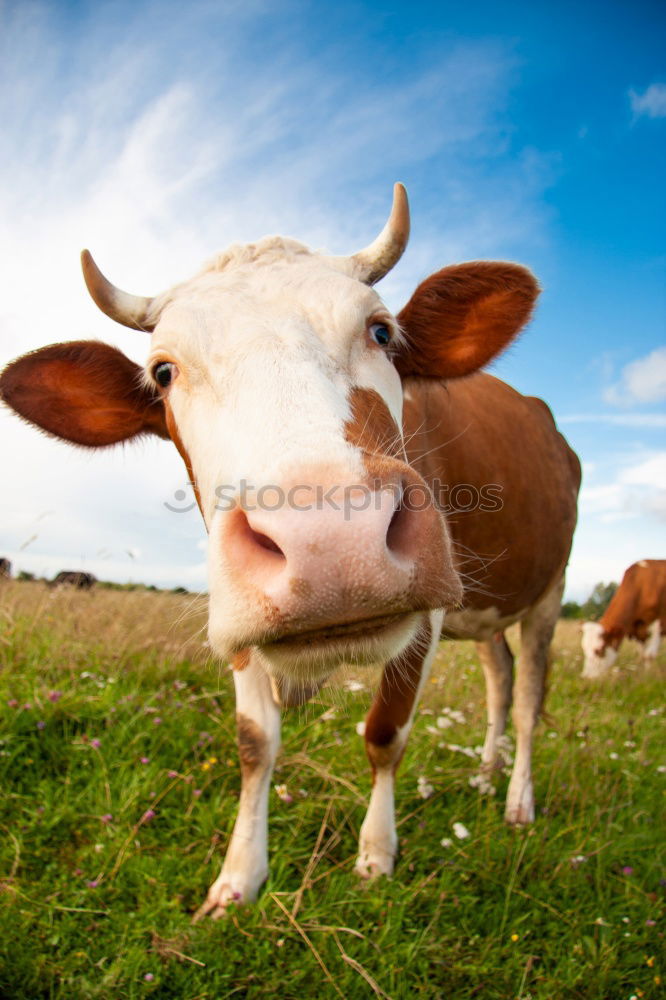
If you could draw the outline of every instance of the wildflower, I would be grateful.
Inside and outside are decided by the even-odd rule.
[[[156,814],[153,809],[147,809],[144,813],[141,819],[142,823],[150,821],[155,818]]]
[[[8,707],[13,709],[18,707],[19,702],[15,699],[11,699],[7,701],[7,703]]]
[[[649,968],[653,967],[655,963],[655,956],[651,956],[646,959],[646,963]]]
[[[86,883],[87,887],[92,889],[98,887],[99,883],[98,880],[94,879],[95,880],[87,880]]]
[[[63,692],[58,690],[51,690],[48,695],[48,700],[53,703],[58,702],[62,696]]]
[[[444,729],[449,727],[453,724],[453,720],[449,717],[445,715],[437,717],[436,724],[439,729]]]
[[[441,846],[445,848],[449,848],[453,846],[453,842],[451,838],[446,837],[441,839],[440,844]]]
[[[198,798],[199,797],[201,796],[202,792],[202,790],[200,789],[194,789],[193,791],[193,795]]]
[[[611,752],[608,757],[612,760],[618,760],[619,756],[617,752]]]
[[[209,764],[213,765],[217,763],[218,762],[218,758],[216,756],[212,756],[208,758],[208,760]]]
[[[366,725],[364,720],[357,723],[355,729],[356,733],[360,736],[364,736],[365,732],[365,727]]]
[[[101,740],[98,738],[92,738],[94,739],[90,740],[90,745],[95,749],[99,749],[101,745]]]
[[[627,876],[631,876],[634,872],[634,868],[630,866],[624,866],[621,871],[623,875]]]
[[[496,795],[496,789],[486,774],[480,773],[472,776],[468,780],[469,787],[477,788],[481,795]]]
[[[159,716],[155,716],[153,719],[153,723],[154,725],[158,725],[162,724],[162,720]]]
[[[651,927],[656,926],[656,921],[653,919],[650,918],[646,919],[645,924],[646,926]]]
[[[417,787],[418,793],[423,799],[427,799],[432,796],[434,792],[434,788],[432,784],[428,782],[424,775],[420,775],[417,780]]]
[[[140,759],[140,763],[144,765],[147,765],[150,761],[148,757],[142,756]]]
[[[39,730],[43,730],[46,726],[46,722],[42,720],[39,720],[36,724],[36,728]]]
[[[100,819],[102,823],[106,824],[110,823],[113,819],[113,815],[109,813],[108,813],[101,815]]]
[[[178,772],[172,769],[168,770],[167,775],[170,778],[177,778],[178,776]]]
[[[466,839],[470,837],[470,833],[468,829],[460,822],[454,822],[452,826],[454,834],[457,838],[462,840]]]
[[[211,764],[207,761],[206,761],[202,763],[201,767],[203,771],[206,771],[210,770]]]
[[[365,690],[364,689],[364,685],[356,680],[349,680],[345,685],[346,690],[353,693]]]
[[[511,941],[515,943],[516,942],[519,940],[519,935],[515,932],[511,934]]]
[[[286,803],[291,803],[293,800],[292,796],[289,793],[286,784],[280,784],[274,786],[276,793],[281,800]]]
[[[570,860],[572,867],[576,868],[588,860],[587,856],[581,854],[572,857]]]
[[[145,973],[143,977],[145,982],[152,982],[154,979],[154,974],[148,972],[146,973]]]

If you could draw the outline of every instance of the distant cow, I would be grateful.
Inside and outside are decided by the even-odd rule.
[[[96,578],[93,574],[79,571],[62,571],[48,584],[53,587],[65,585],[73,586],[79,589],[90,590],[96,582]]]
[[[621,641],[626,637],[639,641],[642,645],[642,656],[646,663],[655,658],[659,649],[660,639],[666,630],[666,560],[641,560],[628,568],[606,611],[598,622],[586,622],[583,626],[582,645],[585,658],[583,676],[589,678],[598,677],[611,667],[615,661]]]
[[[7,579],[11,577],[11,572],[12,566],[10,561],[6,558],[0,558],[0,578],[3,578]]]
[[[492,770],[512,699],[517,747],[505,812],[509,823],[527,823],[535,819],[531,764],[533,734],[543,700],[550,641],[556,623],[575,522],[580,467],[543,401],[522,395],[480,369],[509,344],[529,319],[539,290],[533,274],[517,264],[485,261],[447,266],[424,281],[396,317],[372,288],[399,260],[408,239],[409,217],[405,190],[396,185],[392,215],[375,242],[346,258],[321,255],[290,239],[272,237],[219,254],[199,275],[154,299],[129,295],[112,286],[84,251],[83,270],[94,301],[113,319],[151,335],[144,369],[112,347],[96,341],[50,345],[16,360],[0,377],[0,397],[31,423],[76,444],[98,449],[150,433],[172,441],[183,459],[209,533],[209,641],[216,656],[233,661],[242,785],[238,815],[222,871],[200,912],[220,917],[229,903],[253,900],[268,873],[267,824],[271,776],[280,742],[280,706],[305,702],[341,663],[386,665],[365,725],[365,744],[374,776],[369,806],[361,831],[356,871],[365,877],[392,873],[398,842],[394,816],[394,779],[441,634],[477,641],[486,679],[489,715],[482,764]],[[522,624],[515,685],[512,655],[503,633],[515,622]]]

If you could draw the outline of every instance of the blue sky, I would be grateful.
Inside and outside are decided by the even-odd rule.
[[[342,254],[367,243],[384,222],[394,180],[407,184],[412,208],[412,240],[404,259],[379,289],[396,311],[426,274],[456,260],[496,257],[521,261],[535,270],[544,288],[535,321],[492,370],[519,389],[545,398],[585,464],[585,483],[567,593],[580,599],[598,579],[617,578],[635,558],[666,555],[666,291],[666,202],[662,177],[666,128],[665,16],[659,4],[363,3],[244,2],[138,3],[6,3],[0,11],[0,243],[5,281],[0,309],[0,365],[28,349],[57,340],[94,336],[114,343],[140,362],[148,349],[141,335],[113,325],[88,300],[79,274],[78,251],[88,245],[112,280],[136,293],[151,294],[194,272],[205,258],[228,244],[277,231]],[[176,455],[158,441],[90,456],[44,439],[5,412],[0,413],[0,450],[7,477],[0,495],[0,550],[22,568],[49,575],[62,567],[88,568],[102,577],[204,587],[204,534],[195,514],[171,515],[163,506],[185,479]]]

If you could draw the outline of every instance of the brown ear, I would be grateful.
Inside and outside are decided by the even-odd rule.
[[[539,290],[536,279],[526,268],[512,263],[481,261],[447,267],[431,276],[422,283],[397,318],[406,335],[406,344],[394,359],[401,376],[411,375],[454,378],[470,374],[485,365],[508,345],[529,319]]]
[[[73,443],[89,447],[105,447],[149,432],[168,439],[163,402],[157,393],[142,383],[142,369],[114,347],[95,341],[78,341],[48,346],[23,356],[12,363],[0,374],[0,398],[26,420],[50,434]]]

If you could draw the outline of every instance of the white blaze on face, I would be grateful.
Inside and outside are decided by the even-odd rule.
[[[163,297],[159,321],[153,334],[148,371],[161,361],[173,362],[179,370],[168,391],[167,402],[196,479],[209,536],[209,573],[212,633],[222,635],[230,626],[237,635],[250,631],[258,609],[247,607],[247,599],[225,563],[221,539],[224,520],[244,481],[249,497],[263,486],[268,503],[279,502],[279,494],[265,489],[270,486],[287,487],[319,480],[362,483],[365,476],[361,452],[345,439],[345,423],[351,419],[350,394],[353,387],[372,388],[383,398],[397,426],[401,427],[402,396],[399,376],[383,351],[368,334],[371,322],[383,322],[399,338],[395,321],[373,289],[335,268],[328,259],[308,252],[291,241],[267,239],[253,248],[238,248],[219,260],[224,269],[207,271]]]
[[[603,633],[603,628],[599,622],[585,622],[582,627],[582,647],[585,659],[583,677],[592,678],[599,677],[609,669],[615,661],[617,656],[617,650],[608,645],[604,650]]]

